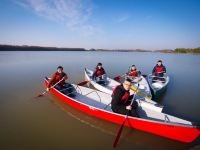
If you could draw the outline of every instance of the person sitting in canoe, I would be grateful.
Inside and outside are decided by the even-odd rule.
[[[93,74],[92,76],[94,80],[96,80],[97,83],[101,84],[105,84],[106,82],[106,73],[103,67],[102,68],[102,63],[98,63],[96,67],[96,69]]]
[[[48,87],[46,90],[48,91],[53,87],[51,86],[57,85],[54,87],[63,93],[63,94],[71,96],[74,96],[74,92],[73,91],[75,90],[71,84],[65,82],[66,79],[67,81],[68,77],[67,75],[64,71],[63,73],[63,68],[62,66],[58,66],[57,68],[57,72],[54,73],[51,78],[49,82]]]
[[[163,65],[162,60],[158,60],[156,66],[153,68],[152,73],[155,77],[156,76],[153,80],[159,80],[163,81],[164,79],[165,78],[161,78],[165,75],[163,74],[166,73],[166,67]]]
[[[138,82],[140,79],[141,72],[137,69],[135,65],[132,65],[126,74],[128,75],[128,79],[129,77],[132,81],[133,82]]]
[[[136,117],[138,117],[138,115],[136,111],[136,109],[138,105],[136,101],[135,100],[132,106],[130,104],[132,99],[134,95],[133,91],[131,90],[132,93],[130,93],[131,80],[127,78],[124,82],[124,83],[114,88],[112,95],[111,107],[112,111],[116,113],[123,114],[125,115],[127,112],[128,110],[128,115]]]

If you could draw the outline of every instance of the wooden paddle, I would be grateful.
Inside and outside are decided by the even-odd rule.
[[[116,147],[120,137],[125,123],[128,117],[129,110],[127,110],[125,118],[120,127],[118,130],[117,134],[113,143],[113,148],[115,148]],[[137,94],[137,92],[136,93],[133,98],[130,105],[132,106],[133,102],[134,101]],[[138,86],[136,90],[136,92],[138,90],[139,86],[139,83]]]
[[[138,87],[136,90],[136,86],[135,88],[132,84],[130,88],[130,89],[136,92],[140,95],[147,99],[151,100],[152,97],[150,96],[148,96],[139,90]]]
[[[123,75],[114,77],[113,79],[117,81],[118,81],[126,75],[126,74]]]
[[[126,75],[128,74],[124,74],[124,75],[114,77],[113,79],[117,81],[118,81]],[[144,74],[141,75],[145,78],[149,75]]]
[[[49,90],[53,88],[57,85],[62,81],[64,80],[64,77],[52,86],[49,88]],[[45,95],[48,91],[47,88],[44,92],[40,93],[37,97],[41,97]]]
[[[79,83],[76,85],[83,86],[85,85],[89,82],[91,81],[83,81]]]
[[[79,83],[76,85],[83,86],[89,82],[90,81],[83,81]],[[48,91],[46,89],[45,91],[38,95],[37,97],[41,97],[45,95]],[[63,80],[64,80],[64,78],[62,79],[55,84],[49,88],[49,90],[53,88],[57,85]]]

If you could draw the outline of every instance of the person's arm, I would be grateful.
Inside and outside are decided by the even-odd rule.
[[[92,79],[95,79],[96,75],[96,70],[95,70],[92,75]]]
[[[141,71],[138,70],[138,76],[141,76]]]
[[[129,75],[130,73],[130,68],[126,73],[126,75]]]
[[[103,69],[105,68],[102,68],[103,74],[106,74],[105,70]]]
[[[68,79],[68,77],[66,73],[65,74],[63,78],[64,78],[64,81]],[[62,80],[62,79],[61,78],[61,80]]]
[[[53,82],[55,79],[56,74],[54,73],[49,81],[48,88],[50,88],[51,87]]]
[[[129,96],[128,100],[132,100],[134,96],[134,94],[133,94]]]
[[[155,66],[152,71],[152,74],[156,73],[155,72],[156,66]]]
[[[167,67],[163,66],[163,73],[166,73],[166,68]]]
[[[119,88],[117,88],[115,92],[112,96],[112,100],[111,104],[112,104],[115,110],[126,109],[126,106],[122,104],[124,103],[121,103],[121,100],[122,94],[123,93],[119,92]]]

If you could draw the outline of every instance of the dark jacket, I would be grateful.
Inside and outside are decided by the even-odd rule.
[[[124,85],[120,85],[116,87],[113,91],[111,105],[111,109],[112,107],[113,112],[119,112],[121,110],[126,110],[126,106],[130,105],[131,101],[133,97],[133,95],[130,96],[130,92],[125,90],[123,86]],[[126,101],[124,98],[128,93],[128,98]]]

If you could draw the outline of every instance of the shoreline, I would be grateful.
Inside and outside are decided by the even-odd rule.
[[[0,51],[78,51],[95,52],[101,51],[106,52],[144,52],[161,53],[165,53],[182,54],[200,54],[200,47],[198,48],[177,48],[173,50],[171,49],[156,50],[152,50],[134,49],[107,49],[109,50],[103,49],[95,49],[75,48],[66,48],[50,47],[34,46],[22,45],[24,46],[12,45],[1,45],[0,43]]]

